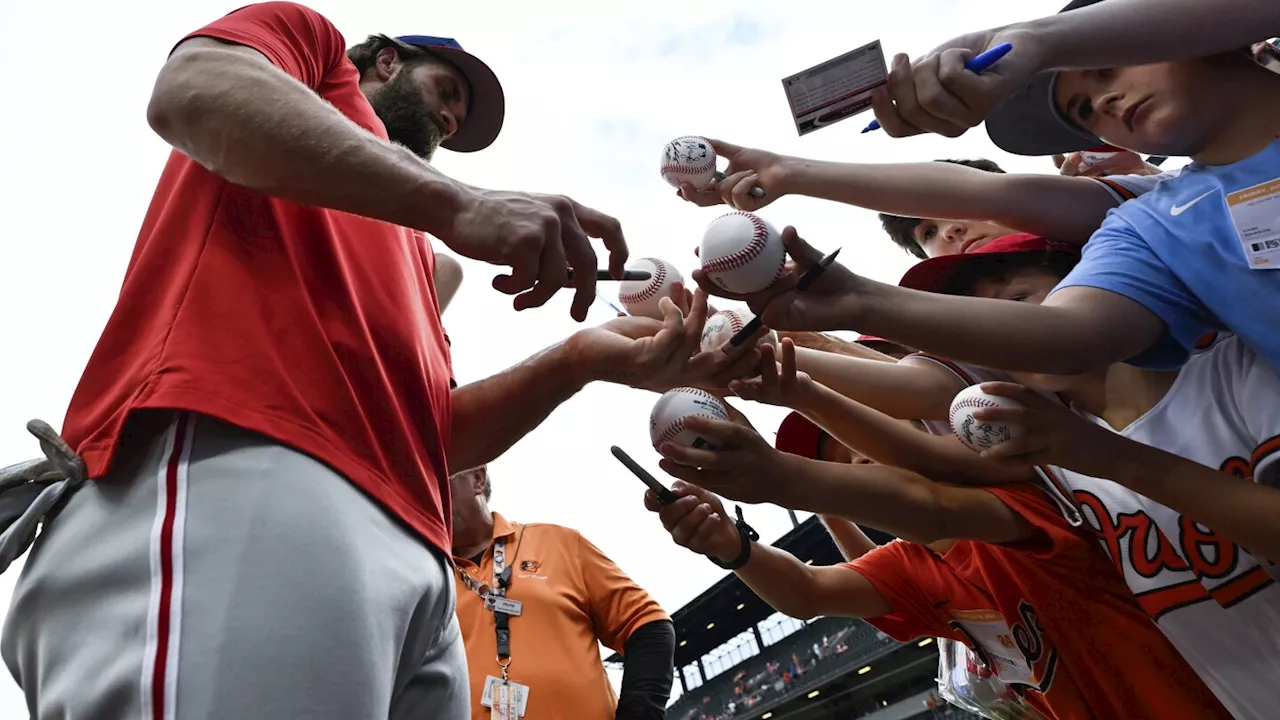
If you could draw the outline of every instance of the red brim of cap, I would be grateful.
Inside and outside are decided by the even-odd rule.
[[[797,412],[792,412],[781,423],[776,434],[775,447],[779,451],[811,459],[819,459],[819,441],[824,432],[822,429]]]
[[[962,267],[981,258],[1031,252],[1080,252],[1079,246],[1046,239],[1032,234],[1015,234],[998,238],[975,250],[962,254],[938,256],[918,263],[907,271],[899,283],[901,287],[930,292],[939,292]]]

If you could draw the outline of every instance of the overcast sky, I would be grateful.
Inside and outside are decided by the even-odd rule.
[[[658,158],[665,141],[683,134],[707,135],[790,154],[864,162],[920,161],[944,157],[991,157],[1013,171],[1054,172],[1048,159],[1013,158],[996,150],[980,129],[954,141],[934,136],[895,141],[880,133],[859,135],[869,113],[799,138],[789,116],[780,79],[878,38],[887,52],[922,53],[954,34],[1054,12],[1063,0],[987,3],[970,0],[897,0],[891,3],[737,1],[691,4],[667,0],[627,3],[548,2],[426,3],[315,0],[311,5],[331,18],[352,44],[373,33],[451,35],[491,65],[504,81],[509,109],[503,134],[489,150],[469,156],[442,151],[435,162],[445,173],[479,186],[564,193],[621,219],[634,256],[660,256],[689,272],[703,228],[719,211],[684,205],[658,175]],[[60,426],[70,396],[114,304],[133,242],[169,147],[147,127],[144,112],[155,74],[179,38],[243,4],[244,0],[104,3],[73,0],[69,3],[2,3],[0,37],[12,61],[8,111],[0,114],[0,282],[0,466],[34,457],[39,448],[22,426],[36,416]],[[494,508],[517,520],[558,523],[580,529],[672,612],[724,574],[708,562],[674,546],[641,504],[642,486],[613,459],[607,448],[617,443],[655,471],[657,458],[648,441],[647,416],[656,395],[593,384],[492,466]],[[566,296],[519,315],[488,284],[495,270],[464,259],[467,279],[446,318],[459,382],[476,380],[503,369],[575,331]],[[868,277],[895,283],[911,260],[886,239],[871,211],[788,197],[760,213],[780,227],[790,223],[822,250],[845,247],[841,260]],[[771,542],[790,527],[784,510],[762,505],[747,509],[748,520]],[[24,716],[21,693],[8,677],[0,679],[0,718]],[[770,440],[782,413],[770,408],[739,404]],[[19,564],[0,577],[0,607],[6,608]],[[599,303],[587,323],[606,321],[612,314]]]

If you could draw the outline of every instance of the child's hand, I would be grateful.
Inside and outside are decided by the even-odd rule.
[[[734,381],[728,384],[730,390],[744,399],[779,406],[800,409],[812,392],[814,384],[811,378],[805,373],[797,371],[795,345],[791,338],[782,338],[781,343],[781,362],[776,361],[774,348],[767,344],[761,346],[760,375],[754,378]]]
[[[740,540],[737,528],[726,512],[719,498],[706,490],[677,481],[671,489],[679,498],[670,505],[662,505],[653,491],[645,491],[645,505],[647,509],[658,514],[663,525],[675,543],[697,553],[709,556],[726,563],[737,557],[740,549]]]
[[[755,211],[769,204],[785,194],[784,179],[787,158],[768,151],[737,146],[727,142],[708,138],[717,155],[728,160],[724,179],[712,182],[709,187],[699,190],[686,182],[677,193],[684,199],[702,207],[723,204],[744,211]],[[764,195],[757,197],[749,192],[755,187],[762,187]]]
[[[1065,156],[1059,154],[1053,156],[1053,162],[1063,176],[1103,177],[1117,175],[1155,175],[1164,172],[1160,167],[1147,163],[1136,153],[1124,150],[1092,166],[1086,166],[1082,153],[1075,152]]]
[[[720,450],[700,449],[667,443],[658,449],[664,457],[660,466],[668,474],[732,500],[748,503],[776,502],[780,504],[789,485],[796,481],[788,469],[790,456],[777,451],[753,429],[737,423],[690,415],[685,421],[685,427],[716,445]]]
[[[868,284],[839,263],[833,263],[802,293],[795,292],[795,287],[806,270],[823,259],[824,254],[800,238],[794,227],[786,227],[781,234],[789,259],[777,281],[766,290],[748,295],[731,293],[712,283],[701,269],[693,270],[692,277],[707,294],[746,302],[753,313],[761,317],[763,325],[776,331],[813,331],[847,329],[851,318],[865,303],[858,290]]]
[[[1022,408],[982,408],[973,413],[974,418],[981,421],[1003,422],[1020,427],[1023,433],[1018,437],[983,451],[980,456],[1008,464],[1023,466],[1055,465],[1105,480],[1113,471],[1115,463],[1123,459],[1125,439],[1120,435],[1077,414],[1062,404],[1020,385],[1000,382],[991,382],[980,385],[984,392],[1014,400],[1026,406]]]

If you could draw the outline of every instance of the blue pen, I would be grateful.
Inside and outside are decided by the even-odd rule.
[[[986,71],[1013,49],[1011,43],[1003,43],[982,53],[965,64],[965,69],[975,73],[980,73]],[[873,120],[861,133],[865,133],[880,129],[879,121]]]

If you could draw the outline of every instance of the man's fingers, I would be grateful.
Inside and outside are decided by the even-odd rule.
[[[1057,169],[1061,169],[1064,165],[1066,157],[1061,153],[1057,153],[1052,156],[1052,161]]]
[[[622,279],[629,252],[621,224],[616,218],[581,204],[569,198],[573,213],[582,231],[591,237],[599,238],[609,254],[609,268],[611,276],[618,280]]]
[[[644,494],[644,504],[646,509],[651,512],[657,513],[664,507],[657,495],[653,490],[646,490]]]
[[[563,244],[562,254],[568,264],[574,270],[572,283],[575,287],[575,293],[571,307],[571,316],[578,321],[584,320],[591,305],[595,299],[597,279],[597,258],[589,239],[572,214],[568,214],[562,220],[561,240]],[[544,252],[544,263],[551,262],[550,256]]]
[[[799,272],[818,262],[823,258],[823,254],[800,237],[797,230],[792,226],[786,226],[781,234],[781,238],[788,255],[795,261]]]
[[[558,221],[554,215],[548,215],[544,220],[544,231],[540,234],[532,234],[525,236],[512,244],[501,263],[511,266],[511,273],[504,275],[497,275],[491,285],[498,291],[508,295],[518,295],[533,288],[539,278],[542,252],[547,237],[558,237],[559,233]],[[567,280],[567,269],[565,275]]]
[[[687,183],[682,184],[677,194],[685,200],[694,204],[700,207],[708,207],[721,204],[722,203],[715,181],[709,187],[704,189],[698,189]]]

